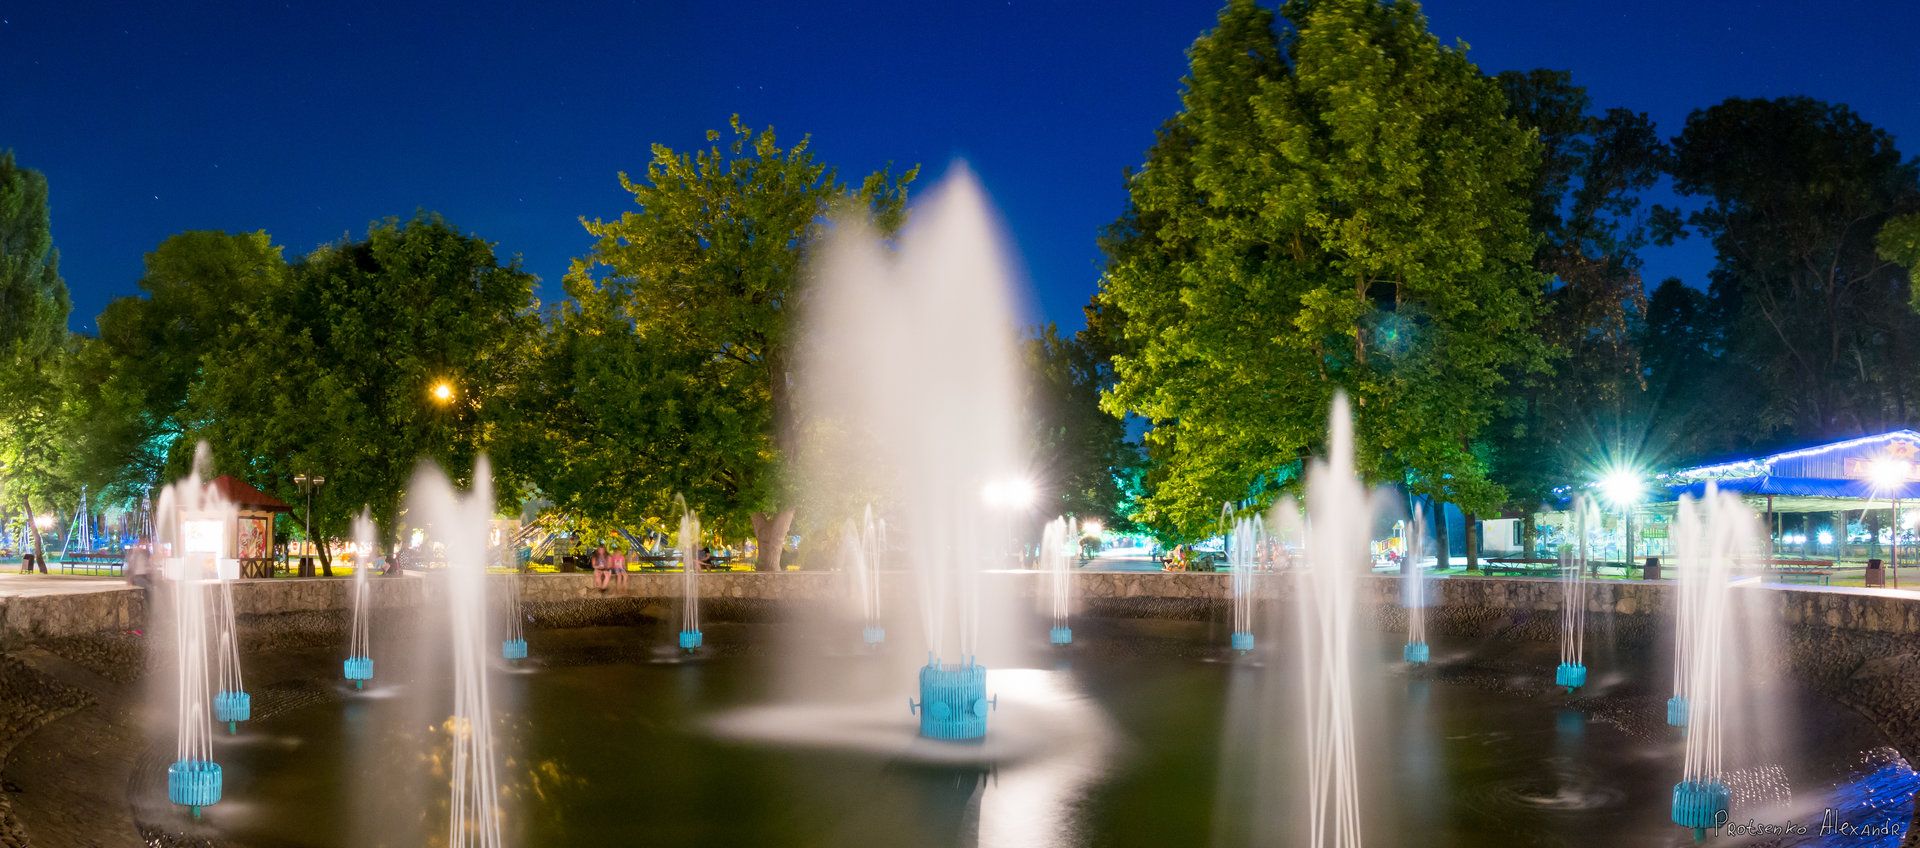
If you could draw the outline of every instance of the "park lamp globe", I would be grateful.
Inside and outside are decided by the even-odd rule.
[[[1009,477],[990,481],[983,486],[982,499],[987,506],[999,509],[1017,510],[1031,507],[1037,499],[1037,489],[1032,481],[1021,477]]]
[[[1604,475],[1598,484],[1602,496],[1616,506],[1625,507],[1637,503],[1643,495],[1644,484],[1639,475],[1629,470],[1623,468],[1613,470]]]

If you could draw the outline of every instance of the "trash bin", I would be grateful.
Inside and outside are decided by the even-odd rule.
[[[1643,579],[1650,580],[1657,580],[1661,579],[1661,566],[1659,557],[1655,556],[1650,556],[1645,558],[1643,569]]]
[[[1870,587],[1884,587],[1886,583],[1886,575],[1882,560],[1878,558],[1868,559],[1865,575],[1865,586]]]

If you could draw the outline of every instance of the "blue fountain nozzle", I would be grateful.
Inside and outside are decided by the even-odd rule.
[[[929,665],[921,669],[919,675],[920,697],[917,702],[910,700],[910,706],[920,718],[920,735],[926,738],[942,740],[969,740],[983,737],[986,731],[988,714],[997,708],[997,698],[988,698],[985,692],[986,668],[970,660],[960,665],[942,665],[930,657]]]
[[[1232,650],[1242,653],[1247,653],[1253,651],[1255,644],[1254,635],[1248,631],[1235,631],[1230,636],[1230,646]]]
[[[1556,685],[1565,687],[1569,693],[1585,685],[1587,678],[1587,668],[1582,663],[1569,663],[1563,662],[1557,667],[1555,678]]]
[[[1050,645],[1061,646],[1070,645],[1072,641],[1072,632],[1070,627],[1064,626],[1058,626],[1051,628],[1049,636]]]
[[[690,652],[700,648],[703,644],[703,633],[698,630],[682,630],[679,635],[679,645],[682,649]]]
[[[1676,824],[1692,830],[1696,843],[1703,840],[1707,829],[1717,826],[1724,820],[1730,808],[1731,794],[1729,788],[1720,780],[1683,780],[1674,787],[1672,805],[1672,819]]]
[[[213,805],[222,798],[222,768],[212,761],[187,759],[174,762],[168,767],[167,788],[169,801],[174,805],[191,807],[197,819],[200,808]]]
[[[344,659],[344,675],[345,679],[360,683],[373,678],[373,660],[367,656],[355,656]]]
[[[1667,701],[1667,722],[1670,726],[1683,727],[1688,724],[1690,705],[1689,701],[1685,696],[1675,695]]]
[[[528,647],[525,638],[503,640],[501,651],[503,659],[512,661],[523,660],[528,657]]]
[[[1430,660],[1430,646],[1423,641],[1407,643],[1403,649],[1403,658],[1406,663],[1417,665],[1427,664]]]
[[[886,633],[884,627],[874,625],[870,625],[863,628],[862,634],[864,643],[869,646],[876,646],[884,642]]]
[[[237,723],[251,719],[250,696],[246,691],[217,691],[213,700],[214,715],[215,719],[228,725],[230,734],[237,734]]]

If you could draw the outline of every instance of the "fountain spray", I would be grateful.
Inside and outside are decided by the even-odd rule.
[[[1072,639],[1070,622],[1073,582],[1073,566],[1079,552],[1079,526],[1073,518],[1063,516],[1053,520],[1043,529],[1040,553],[1040,569],[1044,576],[1051,620],[1049,643],[1055,646],[1071,645]]]
[[[1416,504],[1407,526],[1403,551],[1404,558],[1402,600],[1407,613],[1408,635],[1403,651],[1403,659],[1407,664],[1422,665],[1430,661],[1430,648],[1426,640],[1426,601],[1423,577],[1424,565],[1422,557],[1425,527],[1424,514],[1420,506]]]
[[[1230,649],[1243,654],[1251,652],[1256,647],[1252,623],[1253,617],[1254,583],[1260,550],[1265,541],[1264,525],[1260,519],[1249,516],[1235,521],[1228,537],[1228,559],[1230,574],[1233,624],[1230,639]]]
[[[376,530],[369,511],[363,508],[363,513],[354,520],[354,542],[355,558],[352,588],[352,615],[348,656],[344,661],[344,678],[353,682],[356,689],[363,689],[366,681],[373,678],[374,666],[370,653],[370,621],[371,617],[369,577],[377,554]]]
[[[1578,543],[1570,550],[1563,546],[1561,553],[1561,582],[1562,590],[1560,664],[1556,667],[1555,682],[1570,694],[1586,684],[1587,669],[1583,662],[1586,624],[1586,573],[1590,560],[1589,535],[1590,519],[1597,519],[1597,511],[1592,502],[1584,497],[1575,497],[1573,504],[1573,521]]]
[[[682,619],[678,645],[689,654],[703,645],[699,605],[699,586],[701,525],[697,514],[686,506],[684,499],[675,496],[682,509],[678,540],[682,555],[683,574],[682,589]]]
[[[1672,821],[1692,831],[1696,842],[1704,840],[1707,829],[1723,822],[1730,811],[1731,797],[1723,766],[1723,712],[1726,692],[1722,661],[1727,653],[1725,637],[1733,561],[1747,542],[1759,536],[1753,513],[1734,496],[1722,494],[1710,483],[1700,503],[1684,497],[1678,505],[1674,525],[1674,549],[1683,591],[1679,637],[1687,660],[1676,696],[1685,707],[1686,749],[1682,780],[1673,788]]]

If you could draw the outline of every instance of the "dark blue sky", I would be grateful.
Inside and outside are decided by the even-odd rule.
[[[579,3],[308,2],[139,4],[0,0],[0,144],[49,176],[64,274],[75,294],[75,329],[88,330],[107,299],[135,291],[143,254],[171,233],[191,229],[267,230],[293,257],[384,217],[430,208],[522,257],[555,297],[565,265],[588,246],[578,216],[615,216],[629,206],[614,173],[643,170],[651,142],[688,147],[735,112],[790,137],[812,132],[817,153],[852,177],[890,161],[941,171],[954,156],[969,158],[999,205],[1034,282],[1039,312],[1074,329],[1098,275],[1097,234],[1123,207],[1122,169],[1139,162],[1156,126],[1175,109],[1184,48],[1212,22],[1221,0],[1149,2]],[[1465,39],[1482,69],[1571,68],[1599,105],[1647,110],[1670,136],[1690,110],[1732,96],[1808,95],[1847,102],[1920,153],[1920,10],[1906,2],[1747,3],[1631,0],[1430,0],[1425,9],[1441,37]],[[1699,243],[1649,253],[1647,275],[1701,282],[1713,256]]]

